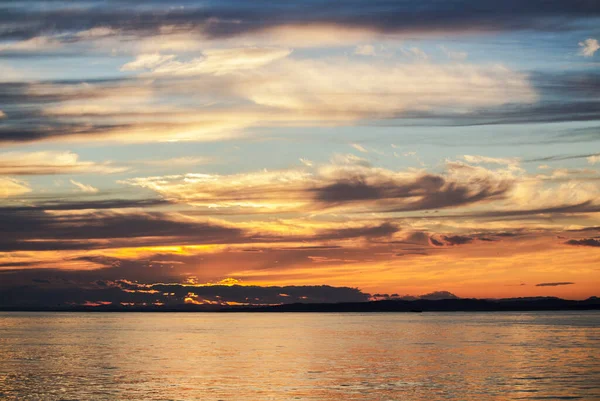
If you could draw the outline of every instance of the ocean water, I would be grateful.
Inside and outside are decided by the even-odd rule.
[[[99,313],[0,313],[0,400],[396,400],[554,400],[567,399],[600,400],[600,312],[535,312],[531,313],[441,313],[305,314]]]

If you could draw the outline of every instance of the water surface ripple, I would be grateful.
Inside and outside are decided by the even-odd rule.
[[[5,400],[407,400],[600,400],[600,312],[484,313],[383,313],[361,314],[310,313],[286,314],[116,313],[0,313],[0,399]]]

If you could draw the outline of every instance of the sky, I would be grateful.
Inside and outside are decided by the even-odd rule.
[[[210,1],[0,0],[0,305],[201,304],[262,304],[355,301],[448,291],[461,297],[494,298],[542,296],[583,299],[600,294],[600,3],[592,0],[491,1],[487,0]]]

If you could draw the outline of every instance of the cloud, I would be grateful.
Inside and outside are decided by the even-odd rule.
[[[373,45],[367,44],[363,44],[365,45],[359,45],[355,48],[354,53],[355,55],[368,56],[375,56],[376,54],[375,48]]]
[[[330,1],[310,1],[302,3],[302,12],[298,13],[298,1],[287,2],[275,8],[265,0],[244,4],[230,0],[206,3],[201,6],[188,5],[182,9],[156,3],[151,7],[145,7],[146,3],[139,1],[130,1],[125,4],[107,4],[98,0],[92,0],[89,7],[72,8],[57,1],[44,8],[35,7],[35,1],[29,0],[3,10],[0,22],[11,27],[0,35],[5,40],[28,39],[50,33],[60,37],[64,35],[66,41],[87,39],[83,32],[97,32],[102,28],[104,35],[117,32],[129,39],[154,36],[166,32],[190,32],[207,39],[220,39],[271,31],[280,32],[284,29],[295,29],[307,35],[320,27],[335,27],[349,31],[370,32],[413,36],[426,35],[432,32],[442,35],[453,34],[479,34],[486,32],[523,30],[554,31],[574,30],[598,17],[600,11],[596,2],[576,1],[566,2],[558,0],[532,0],[525,3],[515,0],[499,3],[488,0],[448,0],[441,8],[438,2],[427,0],[418,4],[388,0],[371,4]]]
[[[174,55],[162,56],[157,54],[143,55],[139,56],[135,61],[126,64],[120,69],[127,71],[145,69],[149,69],[155,74],[176,76],[181,75],[210,74],[219,75],[230,74],[238,71],[249,70],[261,67],[280,59],[287,57],[292,51],[287,49],[250,47],[248,48],[212,49],[203,51],[203,56],[187,62],[178,61]]]
[[[461,61],[465,60],[468,56],[468,53],[466,52],[455,51],[448,48],[444,46],[439,46],[440,50],[450,59],[456,61]]]
[[[355,144],[351,144],[352,147],[360,152],[364,153],[368,153],[368,150],[366,149],[362,146],[358,144],[354,143]]]
[[[560,286],[569,285],[573,285],[576,283],[570,282],[550,282],[546,283],[542,283],[536,284],[536,287],[549,287]]]
[[[456,245],[462,245],[471,243],[473,240],[473,238],[466,236],[455,235],[453,236],[443,236],[443,238],[446,244],[451,246]]]
[[[253,71],[246,80],[235,85],[235,91],[242,96],[260,105],[303,112],[312,112],[318,115],[344,115],[354,118],[377,118],[390,117],[417,110],[437,110],[462,111],[502,105],[506,103],[529,103],[535,101],[537,97],[526,76],[502,66],[482,66],[463,64],[436,64],[424,62],[404,64],[392,63],[368,63],[340,59],[300,60],[287,59],[264,69]]]
[[[482,164],[480,163],[489,164],[497,164],[511,166],[517,166],[521,161],[517,158],[499,158],[483,156],[475,155],[464,155],[463,157],[468,163],[477,164]]]
[[[177,56],[173,55],[161,55],[157,53],[153,54],[143,54],[138,56],[135,60],[125,64],[121,67],[121,71],[132,71],[147,70],[151,70],[174,59]]]
[[[587,153],[585,154],[558,155],[547,156],[525,160],[525,162],[534,162],[545,161],[550,162],[557,161],[570,160],[583,159],[587,159],[588,163],[593,164],[595,160],[596,156],[600,156],[600,154],[596,153]]]
[[[303,158],[301,158],[299,159],[302,164],[308,167],[312,167],[313,166],[313,162],[310,160]]]
[[[0,153],[0,174],[11,175],[43,175],[66,174],[93,173],[108,174],[126,171],[125,167],[116,166],[110,162],[97,163],[93,162],[80,161],[78,155],[74,153],[66,151],[40,151],[36,152],[8,152]]]
[[[596,51],[600,49],[600,45],[597,39],[589,38],[582,42],[577,43],[581,47],[580,51],[580,55],[584,56],[585,57],[592,57],[595,53]]]
[[[247,244],[261,244],[267,248],[280,244],[287,248],[303,244],[314,251],[321,249],[338,249],[322,244],[332,241],[338,242],[360,240],[361,242],[392,237],[401,230],[397,224],[379,220],[348,223],[297,221],[282,222],[270,221],[256,221],[232,222],[204,218],[205,213],[183,212],[159,212],[154,208],[172,205],[165,201],[157,199],[126,200],[113,199],[72,202],[47,202],[34,206],[0,206],[0,218],[4,235],[0,240],[0,252],[25,251],[72,251],[154,247],[214,245],[223,246],[243,246]]]
[[[77,142],[115,141],[120,142],[141,142],[187,140],[221,140],[240,135],[238,130],[252,125],[259,119],[265,117],[264,112],[257,110],[218,108],[206,106],[204,102],[226,101],[214,85],[207,95],[198,95],[205,92],[201,86],[132,79],[120,80],[101,80],[85,82],[73,81],[33,83],[0,83],[0,109],[5,103],[15,110],[0,127],[0,142],[10,143],[49,140],[68,140],[71,145]],[[204,104],[194,107],[181,105],[183,95],[187,101],[193,98]]]
[[[288,50],[257,48],[235,48],[210,51],[199,64],[194,76],[180,75],[178,71],[189,71],[188,67],[173,67],[176,60],[156,58],[138,60],[142,64],[157,65],[156,72],[164,65],[163,74],[155,77],[138,76],[121,79],[92,80],[88,82],[72,81],[0,84],[0,109],[12,108],[0,130],[0,142],[12,143],[51,140],[94,142],[107,140],[128,143],[178,141],[212,141],[229,140],[251,134],[248,127],[347,125],[364,119],[412,118],[414,113],[427,113],[435,117],[447,115],[452,118],[473,113],[483,108],[494,109],[508,103],[515,105],[536,101],[537,95],[527,75],[495,65],[412,63],[407,64],[388,62],[367,63],[357,60],[326,58],[317,61],[284,57]],[[264,63],[277,57],[283,57],[277,62]]]
[[[341,159],[332,164],[324,165],[312,171],[300,169],[294,170],[267,171],[229,175],[192,174],[163,177],[143,177],[124,180],[123,183],[153,190],[170,200],[204,208],[207,212],[238,213],[314,212],[337,209],[349,212],[393,212],[423,210],[463,206],[503,198],[512,187],[511,177],[495,176],[492,171],[463,168],[451,170],[446,176],[416,171],[395,171],[373,167],[360,161]]]
[[[411,118],[424,125],[460,126],[512,124],[521,123],[526,124],[546,122],[579,121],[592,121],[600,119],[600,104],[596,94],[600,88],[600,76],[594,71],[578,72],[569,72],[552,73],[546,72],[533,72],[528,75],[528,81],[537,96],[537,101],[514,104],[508,103],[492,108],[480,108],[462,113],[454,113],[442,110],[420,110],[403,113],[404,118]],[[573,131],[569,131],[569,138],[560,138],[564,141],[582,138],[573,136]]]
[[[584,239],[573,239],[566,242],[566,244],[571,245],[578,246],[599,247],[600,247],[600,241],[599,239],[591,238],[586,238]]]
[[[536,217],[541,218],[548,216],[556,218],[562,215],[584,214],[600,212],[600,205],[596,205],[589,201],[573,204],[565,204],[540,208],[516,208],[524,205],[512,205],[513,208],[509,208],[502,210],[491,210],[474,213],[468,213],[453,215],[438,215],[434,218],[453,218],[457,219],[468,218],[476,218],[486,220],[493,220],[497,219],[506,220],[513,219],[518,220]]]
[[[186,167],[199,165],[208,164],[214,161],[214,159],[209,157],[177,157],[175,158],[166,159],[160,160],[140,160],[132,162],[132,164],[140,164],[148,166],[153,166],[162,167],[171,166],[169,167],[177,166]]]
[[[27,183],[10,178],[4,177],[0,177],[0,198],[5,198],[17,196],[25,194],[31,192],[31,189]]]
[[[59,272],[48,274],[38,271],[28,284],[3,290],[2,306],[53,306],[114,304],[137,305],[157,305],[178,306],[186,304],[207,305],[267,305],[298,302],[309,303],[359,302],[368,301],[370,296],[356,288],[325,286],[268,286],[222,285],[159,284],[144,284],[122,279],[99,279],[87,282],[79,280],[75,281],[78,275]],[[63,280],[57,280],[56,276],[65,276]],[[87,278],[94,278],[92,272]],[[102,273],[95,275],[101,277]]]
[[[589,164],[595,164],[600,162],[600,155],[593,155],[586,157],[586,158]]]
[[[242,231],[223,222],[213,222],[179,214],[155,212],[127,212],[120,210],[94,210],[74,209],[79,211],[75,213],[62,209],[47,211],[36,208],[0,208],[0,217],[3,223],[3,231],[5,235],[0,241],[0,251],[31,250],[84,250],[142,246],[157,246],[195,244],[227,244],[253,240],[244,236]]]
[[[9,214],[18,212],[37,213],[45,211],[73,211],[91,209],[89,210],[104,209],[117,209],[140,208],[147,208],[171,205],[169,202],[163,199],[106,199],[87,201],[66,201],[63,199],[52,199],[39,202],[39,199],[35,205],[17,206],[0,206],[0,214],[5,213]]]
[[[80,182],[70,179],[70,183],[77,187],[81,192],[90,193],[96,193],[100,190],[90,185],[84,184]]]
[[[60,47],[61,44],[59,40],[49,36],[40,36],[34,37],[25,40],[6,43],[0,44],[0,52],[12,52],[10,51],[19,52],[34,52],[47,51],[54,48]]]
[[[479,239],[485,241],[491,241],[491,238],[485,237],[481,238],[480,236],[476,235],[471,236],[463,235],[436,235],[428,237],[428,243],[435,247],[454,246],[469,244],[473,243],[475,239]]]
[[[417,59],[422,60],[426,60],[430,57],[421,49],[416,47],[405,48],[399,50],[404,55],[408,57]]]
[[[360,237],[375,238],[388,237],[400,231],[400,228],[394,224],[386,222],[384,223],[372,226],[365,226],[353,228],[343,228],[332,230],[326,230],[319,233],[315,239],[324,240],[356,238]]]

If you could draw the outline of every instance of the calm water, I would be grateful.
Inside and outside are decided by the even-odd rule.
[[[550,312],[546,313],[358,314],[176,314],[0,313],[0,399],[47,400],[423,400],[600,399],[600,312]]]

